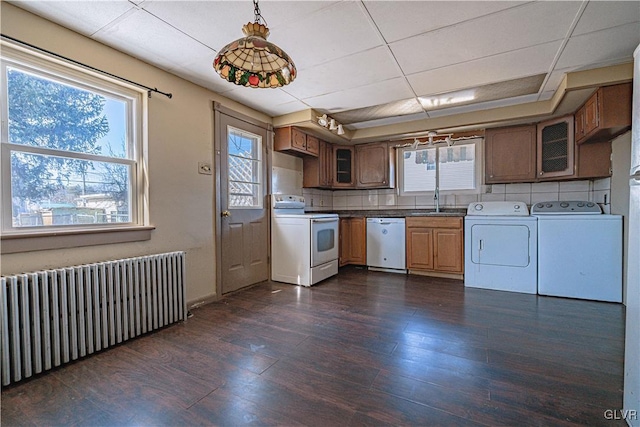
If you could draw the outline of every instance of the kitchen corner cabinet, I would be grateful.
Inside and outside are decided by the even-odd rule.
[[[463,223],[463,217],[408,217],[406,221],[406,245],[407,267],[410,273],[462,279],[464,272]]]
[[[485,134],[485,184],[524,182],[530,182],[535,180],[536,176],[536,125],[528,125],[520,126],[490,129],[486,129]]]
[[[610,177],[612,174],[611,153],[612,154],[612,141],[601,142],[576,145],[575,148],[576,178],[585,179]]]
[[[577,144],[592,143],[610,141],[631,128],[632,92],[632,83],[626,83],[610,86],[600,87],[575,114],[575,139]]]
[[[354,166],[355,164],[354,147],[350,146],[333,146],[333,164],[332,171],[333,173],[332,188],[355,188],[355,170]]]
[[[356,188],[394,188],[395,184],[394,162],[395,158],[394,152],[388,143],[370,143],[370,144],[355,145]]]
[[[303,188],[323,188],[328,189],[332,188],[333,178],[332,170],[333,162],[333,152],[331,144],[321,140],[319,142],[319,152],[318,157],[304,156],[303,159]]]
[[[274,150],[295,155],[307,155],[317,157],[319,154],[319,140],[314,136],[310,135],[295,127],[290,126],[276,129],[275,130]]]
[[[575,174],[574,151],[574,131],[573,127],[574,123],[573,116],[565,117],[542,122],[537,125],[537,176],[538,180],[543,180],[561,177],[569,177]]]
[[[366,265],[366,218],[362,217],[356,218],[341,218],[339,224],[339,265],[342,266],[349,264]]]

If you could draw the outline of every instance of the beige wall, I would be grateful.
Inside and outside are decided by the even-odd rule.
[[[173,94],[172,100],[157,94],[149,99],[148,130],[148,152],[150,224],[156,227],[150,241],[1,255],[0,273],[9,274],[149,254],[180,250],[187,252],[187,301],[191,303],[216,296],[214,208],[215,183],[212,175],[198,175],[198,162],[213,162],[213,101],[270,124],[271,118],[113,49],[3,2],[0,4],[2,33],[9,36],[126,78]],[[218,78],[212,70],[211,79]]]

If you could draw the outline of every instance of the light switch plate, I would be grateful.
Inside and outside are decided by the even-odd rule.
[[[211,163],[203,162],[199,162],[198,165],[198,172],[199,174],[212,175],[212,167]]]

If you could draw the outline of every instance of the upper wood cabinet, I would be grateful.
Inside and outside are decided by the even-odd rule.
[[[576,172],[575,177],[583,179],[590,178],[601,178],[610,177],[612,174],[611,156],[612,152],[612,141],[605,141],[594,143],[575,145],[575,162]]]
[[[333,164],[332,171],[333,175],[332,186],[334,188],[355,188],[355,171],[354,164],[355,166],[354,146],[333,146]]]
[[[331,144],[321,140],[319,140],[319,157],[303,156],[303,187],[308,188],[331,188],[333,181],[332,169],[333,163],[333,152]]]
[[[489,129],[485,130],[485,184],[512,182],[530,182],[536,179],[536,129],[535,125]]]
[[[319,155],[319,140],[314,136],[310,135],[295,127],[289,126],[275,129],[275,133],[274,150],[277,151],[289,152],[290,154],[317,156]]]
[[[537,179],[542,180],[551,178],[564,177],[574,175],[574,141],[573,116],[565,117],[542,122],[537,125]]]
[[[386,143],[370,143],[370,144],[355,145],[356,185],[357,188],[393,188],[395,185],[395,179],[394,167],[395,157],[393,149]]]
[[[625,132],[631,128],[632,92],[632,83],[626,83],[617,85],[602,87],[595,92],[575,114],[575,139],[578,144],[608,141]]]

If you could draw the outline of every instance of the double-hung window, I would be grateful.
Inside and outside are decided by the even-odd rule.
[[[441,192],[456,194],[463,194],[478,193],[480,189],[480,181],[481,165],[479,161],[480,139],[473,139],[457,142],[451,146],[446,145],[422,146],[415,147],[409,146],[399,148],[398,158],[399,188],[401,195],[422,195],[433,192],[437,189]]]
[[[2,116],[0,171],[2,178],[2,231],[9,234],[64,229],[99,229],[144,225],[143,198],[142,126],[145,103],[144,92],[88,73],[59,61],[3,45],[0,64],[1,70],[2,93],[0,109]]]

